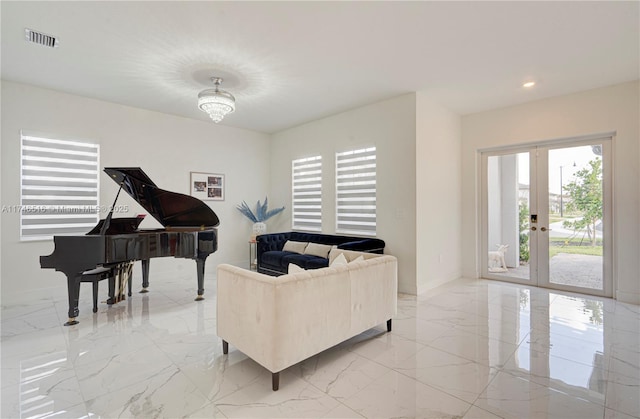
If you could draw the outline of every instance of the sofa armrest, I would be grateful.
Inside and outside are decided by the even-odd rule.
[[[217,275],[216,332],[219,337],[243,351],[255,359],[260,359],[260,363],[267,368],[271,366],[270,362],[263,361],[276,351],[275,340],[266,338],[276,330],[276,318],[268,313],[276,304],[275,288],[274,284],[275,278],[249,271],[243,270],[237,267],[221,263],[217,268]],[[259,350],[260,354],[252,353]]]
[[[385,244],[383,240],[375,238],[365,239],[343,243],[337,246],[339,250],[340,249],[346,250],[366,252],[373,253],[378,253],[382,254],[384,250]]]

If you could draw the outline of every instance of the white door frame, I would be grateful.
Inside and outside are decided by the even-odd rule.
[[[508,155],[526,152],[530,153],[535,152],[535,147],[531,145],[522,145],[524,146],[504,147],[481,151],[481,181],[480,185],[481,195],[480,199],[481,203],[480,222],[481,226],[480,243],[480,253],[479,258],[482,278],[504,281],[536,286],[537,284],[532,278],[536,278],[535,265],[530,262],[530,275],[529,279],[524,279],[516,277],[507,277],[503,275],[496,275],[488,271],[488,252],[495,249],[489,248],[488,237],[488,215],[489,211],[488,206],[488,158],[494,156]],[[531,199],[534,191],[530,188],[530,208],[532,204]],[[530,184],[532,184],[533,175],[530,173]],[[530,164],[530,170],[535,170],[532,166]]]
[[[608,297],[612,297],[614,286],[613,263],[614,252],[613,237],[613,141],[616,132],[599,134],[511,146],[479,150],[480,154],[480,237],[479,256],[481,277],[486,278],[568,291]],[[548,255],[548,236],[539,230],[543,227],[548,228],[548,194],[539,193],[538,185],[542,185],[542,190],[546,193],[548,186],[548,151],[552,149],[587,145],[602,144],[603,178],[603,238],[604,242],[603,265],[603,289],[601,290],[571,286],[549,282],[549,259],[539,255]],[[538,215],[537,231],[530,233],[530,278],[526,279],[493,274],[488,271],[488,260],[487,255],[489,250],[488,237],[488,206],[487,179],[488,157],[512,154],[530,152],[530,190],[529,203],[531,212]]]

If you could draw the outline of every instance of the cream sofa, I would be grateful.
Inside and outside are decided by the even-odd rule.
[[[229,343],[267,369],[272,372],[272,387],[275,392],[279,386],[279,374],[282,370],[375,326],[387,322],[387,330],[391,331],[391,320],[397,311],[397,259],[393,256],[334,249],[329,254],[330,264],[341,253],[352,263],[274,277],[225,264],[219,265],[217,271],[217,334],[223,341],[223,352],[227,355]],[[365,260],[353,261],[361,254]]]

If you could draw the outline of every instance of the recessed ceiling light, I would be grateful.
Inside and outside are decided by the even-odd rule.
[[[536,83],[534,81],[530,81],[525,83],[521,86],[525,88],[530,88],[534,86],[535,86]]]

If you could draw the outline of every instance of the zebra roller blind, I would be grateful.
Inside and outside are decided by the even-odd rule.
[[[376,147],[371,147],[351,151],[336,153],[336,232],[372,236],[376,236]]]
[[[21,132],[21,203],[20,208],[21,240],[40,240],[50,238],[54,235],[77,234],[84,234],[97,224],[99,218],[98,205],[99,170],[99,145],[74,141],[62,140],[29,135]]]
[[[312,157],[299,159],[292,161],[292,225],[293,230],[314,231],[322,231],[322,215],[321,210],[322,204],[321,200],[322,196],[321,184],[322,180],[322,160],[320,155]]]

